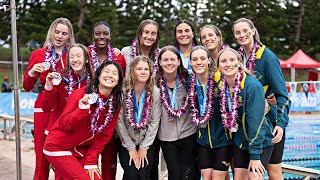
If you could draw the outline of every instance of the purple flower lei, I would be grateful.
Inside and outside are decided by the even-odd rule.
[[[56,72],[56,59],[53,59],[52,55],[54,47],[54,44],[50,44],[46,50],[45,53],[45,62],[49,62],[50,63],[50,67],[53,72]],[[67,45],[66,46],[65,44],[64,49],[67,49]],[[64,54],[60,55],[63,56],[63,55]]]
[[[183,99],[184,103],[182,107],[179,109],[173,109],[170,105],[168,98],[168,94],[166,92],[166,85],[163,75],[162,78],[159,79],[160,89],[160,94],[161,100],[165,109],[166,109],[170,117],[175,116],[180,118],[182,116],[186,113],[186,110],[188,106],[188,95],[187,97]],[[184,84],[185,84],[185,80],[183,76],[180,75],[180,81]]]
[[[160,51],[160,50],[158,47],[157,50],[156,48],[154,52],[154,56],[151,60],[153,63],[153,68],[155,73],[158,72],[158,59]],[[131,55],[132,57],[133,58],[134,58],[139,55],[139,53],[137,47],[137,40],[133,40],[132,43],[131,47],[132,51]]]
[[[146,92],[146,97],[144,103],[145,110],[144,110],[140,123],[136,123],[134,119],[134,113],[133,115],[134,110],[134,106],[132,93],[132,88],[130,88],[126,91],[125,95],[125,99],[126,113],[126,117],[127,117],[130,124],[132,126],[137,129],[144,129],[148,122],[151,118],[151,112],[152,108],[151,101],[151,92]]]
[[[68,99],[68,98],[72,93],[75,89],[75,82],[73,78],[73,72],[70,68],[68,71],[68,77],[67,77],[69,81],[69,83],[66,87],[67,92],[67,96],[66,99]],[[90,75],[87,71],[86,76],[86,82],[85,86],[88,86],[90,82],[91,78],[90,79]]]
[[[257,42],[254,42],[252,52],[251,50],[247,63],[246,61],[246,66],[248,70],[250,70],[253,74],[254,72],[255,62],[255,58],[257,50],[261,47],[260,46]],[[245,54],[243,46],[241,46],[238,50],[239,54],[243,55],[242,56],[243,58],[244,52]]]
[[[99,67],[100,63],[97,56],[95,42],[93,42],[89,45],[90,51],[91,52],[89,52],[91,56],[90,60],[90,64],[93,70],[96,71],[97,68]],[[114,51],[111,45],[109,44],[108,43],[107,49],[108,49],[106,53],[106,59],[104,61],[108,60],[113,61],[115,56]]]
[[[237,109],[240,105],[238,100],[238,96],[241,90],[241,89],[240,85],[243,78],[243,72],[241,71],[239,71],[237,76],[235,80],[235,84],[233,88],[232,99],[231,112],[227,112],[227,87],[227,83],[225,77],[222,78],[222,91],[220,94],[220,108],[222,120],[222,125],[223,123],[224,127],[228,129],[232,132],[237,132],[238,128],[237,117],[238,117],[238,113]]]
[[[223,43],[220,47],[219,52],[224,49],[230,46],[226,45],[228,44]]]
[[[108,102],[105,106],[101,97],[98,97],[98,102],[93,114],[92,114],[90,123],[89,127],[93,134],[97,134],[102,132],[107,125],[112,119],[113,118],[115,101],[116,98],[113,94],[108,97]],[[102,123],[99,126],[98,123],[100,111],[105,109],[106,108],[107,108],[104,113],[105,117]]]
[[[192,123],[197,125],[205,123],[209,121],[212,117],[214,111],[213,107],[214,103],[213,98],[214,100],[214,83],[215,85],[214,78],[214,73],[212,73],[209,75],[208,82],[208,91],[206,92],[208,97],[206,103],[207,105],[205,113],[203,116],[200,116],[199,111],[196,107],[196,75],[191,75],[190,80],[190,85],[188,95],[189,93],[190,99],[189,97],[190,102],[191,116],[192,117],[191,120]]]

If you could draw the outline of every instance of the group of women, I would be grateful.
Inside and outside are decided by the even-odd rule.
[[[103,21],[97,23],[93,26],[92,33],[93,42],[87,47],[75,43],[72,25],[67,18],[58,18],[50,26],[44,47],[36,50],[31,54],[27,72],[24,77],[23,85],[26,91],[31,91],[38,79],[40,92],[34,107],[34,137],[36,160],[34,179],[48,179],[50,164],[54,167],[56,179],[115,179],[117,152],[124,172],[123,179],[157,179],[159,149],[161,146],[168,171],[168,178],[173,180],[182,179],[219,179],[228,179],[231,165],[234,179],[262,179],[267,169],[269,179],[279,179],[281,175],[281,162],[284,145],[284,134],[288,119],[290,101],[277,57],[261,42],[257,30],[249,19],[242,18],[234,22],[232,31],[240,48],[236,51],[223,43],[221,31],[215,25],[205,25],[199,32],[201,45],[198,45],[195,31],[191,22],[187,20],[178,21],[174,29],[174,46],[159,48],[160,32],[158,24],[152,20],[144,20],[140,24],[131,45],[124,48],[120,51],[110,45],[111,29],[109,24]],[[101,154],[101,170],[97,164]]]

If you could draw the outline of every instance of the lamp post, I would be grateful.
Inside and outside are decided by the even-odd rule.
[[[10,0],[11,23],[11,27],[12,45],[12,59],[13,63],[14,81],[14,88],[13,86],[14,93],[14,97],[15,117],[15,129],[16,139],[15,137],[16,145],[16,170],[17,180],[21,180],[22,179],[21,166],[21,149],[20,128],[20,118],[19,97],[19,92],[18,71],[18,59],[17,46],[17,41],[16,20],[16,7],[15,0]]]

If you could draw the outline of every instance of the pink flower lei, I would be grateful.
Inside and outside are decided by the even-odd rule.
[[[158,48],[156,49],[155,49],[154,53],[154,57],[152,59],[150,58],[153,63],[153,68],[155,73],[158,72],[158,59],[160,51],[160,49]],[[132,58],[134,58],[139,55],[138,49],[137,46],[137,40],[133,40],[132,43],[131,47],[132,51],[132,55],[131,53]]]
[[[208,82],[208,91],[206,92],[208,97],[206,101],[207,106],[206,109],[206,110],[203,116],[200,116],[199,110],[196,107],[196,75],[191,75],[190,80],[190,85],[188,95],[189,93],[190,99],[189,97],[190,102],[191,116],[192,117],[191,120],[192,123],[197,125],[206,123],[207,122],[211,119],[214,111],[213,107],[214,103],[214,84],[215,86],[214,77],[214,73],[212,73],[209,75]]]
[[[93,134],[97,134],[102,132],[107,125],[112,119],[114,114],[115,105],[115,101],[116,97],[112,94],[108,97],[107,104],[104,103],[102,98],[100,97],[98,97],[98,101],[97,106],[94,111],[91,117],[91,120],[89,126]],[[99,126],[98,123],[99,117],[101,110],[104,111],[102,110],[106,111],[104,113],[105,117],[102,123],[101,122]]]
[[[250,70],[253,74],[254,72],[255,62],[255,58],[257,50],[259,50],[260,46],[257,42],[254,42],[252,52],[251,50],[250,54],[248,58],[248,61],[246,62],[246,66],[248,70]],[[238,49],[239,55],[240,53],[242,57],[243,57],[245,53],[244,50],[243,46],[242,46]]]
[[[148,122],[151,118],[151,112],[152,108],[151,101],[151,92],[146,91],[146,95],[145,99],[144,104],[145,109],[141,118],[141,119],[140,123],[136,123],[134,119],[134,105],[132,93],[132,88],[130,88],[126,91],[125,95],[125,99],[126,113],[126,117],[127,117],[130,124],[132,126],[136,129],[144,129]]]
[[[168,95],[166,89],[166,85],[163,75],[162,78],[159,79],[160,94],[161,100],[165,109],[166,109],[170,117],[175,116],[180,118],[182,116],[186,113],[186,110],[188,106],[188,95],[187,97],[183,99],[184,103],[182,107],[179,109],[173,109],[170,105],[168,98]],[[179,78],[181,82],[181,83],[185,84],[185,80],[183,76],[181,75],[180,74]]]
[[[223,123],[224,127],[228,129],[232,132],[237,132],[238,128],[237,117],[238,119],[238,113],[237,109],[240,105],[238,100],[238,96],[241,90],[241,89],[240,85],[243,78],[243,72],[240,70],[237,75],[236,79],[235,80],[235,84],[233,88],[234,89],[232,95],[231,94],[232,99],[231,112],[228,112],[227,109],[228,104],[227,95],[227,83],[225,78],[223,76],[222,81],[222,90],[220,94],[220,108],[222,120],[222,125]]]
[[[74,73],[73,72],[70,68],[68,71],[68,75],[67,78],[69,81],[67,86],[65,87],[67,91],[67,95],[66,99],[68,99],[68,98],[72,93],[75,89],[75,82],[73,78]],[[85,86],[88,86],[90,82],[91,78],[90,77],[90,73],[87,72],[85,75],[86,75],[86,82]]]
[[[43,61],[48,62],[50,63],[50,67],[53,72],[56,72],[56,64],[57,62],[55,58],[54,60],[52,56],[54,48],[54,44],[50,44],[46,50],[45,53],[45,60]],[[64,48],[65,51],[67,49],[67,45],[65,45]],[[60,55],[63,56],[63,55],[64,54]]]
[[[89,45],[90,51],[91,52],[89,52],[91,56],[90,60],[90,64],[93,70],[96,71],[96,70],[100,65],[100,63],[97,56],[95,42],[93,42]],[[114,51],[111,45],[109,44],[108,43],[107,49],[108,49],[106,53],[106,59],[104,61],[108,60],[113,61],[115,56]]]

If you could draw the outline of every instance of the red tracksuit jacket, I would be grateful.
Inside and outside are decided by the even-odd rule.
[[[73,92],[69,98],[62,114],[52,127],[46,139],[44,147],[44,153],[49,156],[62,156],[71,155],[79,157],[84,157],[84,167],[86,170],[86,166],[97,166],[98,157],[101,153],[104,147],[104,145],[108,143],[112,136],[117,122],[118,115],[120,111],[115,112],[112,119],[101,133],[95,135],[91,132],[89,127],[91,116],[90,112],[94,112],[96,105],[91,105],[89,109],[79,109],[79,100],[84,96],[85,92],[85,88],[80,88]],[[104,111],[101,111],[99,119],[98,124],[105,118]],[[107,100],[106,96],[104,99]]]
[[[69,86],[62,81],[59,85],[55,86],[50,86],[52,87],[45,86],[41,103],[42,103],[42,108],[44,112],[49,112],[52,110],[46,130],[49,132],[52,126],[62,113],[64,109],[66,102],[67,92],[66,87],[68,87]],[[85,78],[82,82],[74,86],[74,90],[78,89],[87,85],[87,82]],[[77,82],[82,78],[75,74],[73,74],[73,79]]]

